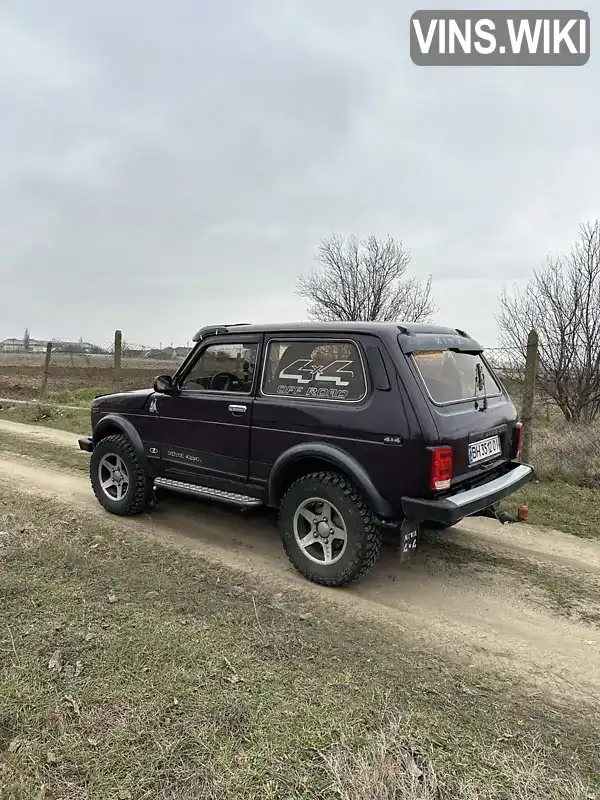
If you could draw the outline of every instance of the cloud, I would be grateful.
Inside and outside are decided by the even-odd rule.
[[[57,0],[48,9],[30,1],[6,6],[0,16],[3,69],[0,79],[0,203],[0,336],[17,335],[27,325],[35,336],[69,336],[106,341],[119,326],[130,342],[186,341],[200,325],[215,321],[305,318],[305,304],[293,294],[298,273],[311,268],[320,237],[334,233],[397,235],[413,254],[413,273],[433,276],[440,321],[464,327],[486,343],[495,341],[495,298],[504,285],[524,281],[549,251],[568,250],[580,220],[595,214],[600,169],[595,154],[600,115],[594,100],[598,73],[593,61],[577,69],[431,69],[414,67],[408,58],[409,3],[385,0],[374,8],[357,0],[202,3],[188,1],[85,4],[71,0]]]

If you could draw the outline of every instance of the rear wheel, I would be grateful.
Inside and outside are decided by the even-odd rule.
[[[148,508],[153,503],[153,481],[147,477],[129,439],[124,434],[115,434],[100,440],[93,450],[90,461],[90,475],[93,491],[100,504],[111,513],[123,516],[139,514]]]
[[[354,484],[339,474],[328,472],[321,472],[302,477],[288,489],[281,504],[279,522],[280,533],[285,551],[297,570],[311,581],[330,586],[340,586],[351,582],[365,574],[373,566],[381,547],[381,533],[366,502]]]

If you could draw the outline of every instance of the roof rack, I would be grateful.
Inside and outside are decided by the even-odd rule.
[[[198,342],[207,337],[208,336],[219,335],[227,333],[229,329],[238,326],[248,325],[249,323],[244,322],[242,323],[237,323],[222,325],[216,325],[204,326],[197,332],[193,338],[193,342]]]

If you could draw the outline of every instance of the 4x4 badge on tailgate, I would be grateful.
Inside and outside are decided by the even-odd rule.
[[[383,439],[384,443],[398,445],[402,445],[402,438],[400,437],[396,437],[388,436]]]

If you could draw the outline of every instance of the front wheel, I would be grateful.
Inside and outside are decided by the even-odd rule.
[[[145,474],[129,438],[122,434],[115,434],[100,440],[93,449],[90,461],[90,475],[92,487],[97,500],[106,510],[115,515],[126,516],[138,514],[146,510],[153,503],[153,482]]]
[[[284,497],[280,508],[279,525],[283,546],[290,560],[299,572],[311,581],[328,586],[343,586],[366,574],[373,565],[381,548],[381,533],[365,500],[352,482],[337,473],[321,472],[302,477],[289,488]]]

